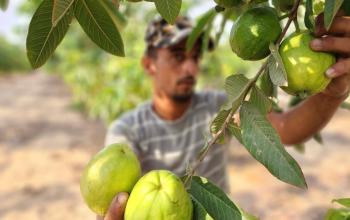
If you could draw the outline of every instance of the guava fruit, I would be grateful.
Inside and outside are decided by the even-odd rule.
[[[290,94],[302,97],[311,96],[324,90],[331,80],[325,75],[325,71],[337,61],[333,54],[322,52],[317,52],[312,50],[309,45],[314,38],[309,31],[301,31],[301,32],[290,34],[282,43],[279,50],[287,75],[288,83],[288,87],[280,87],[285,91]]]
[[[141,175],[141,166],[136,156],[127,144],[113,144],[106,147],[96,154],[88,163],[83,172],[80,182],[80,187],[81,193],[86,203],[92,211],[101,216],[104,216],[107,211],[110,204],[115,195],[120,192],[126,192],[130,193],[133,187],[140,177]]]
[[[193,209],[190,197],[180,179],[176,175],[169,171],[165,170],[153,170],[144,175],[135,185],[131,193],[126,206],[125,216],[124,214],[125,220],[191,220]]]
[[[269,46],[270,42],[276,42],[282,31],[276,11],[270,7],[258,7],[249,9],[240,16],[232,27],[230,35],[230,41],[231,49],[241,58],[245,60],[259,60],[264,58],[270,54]]]

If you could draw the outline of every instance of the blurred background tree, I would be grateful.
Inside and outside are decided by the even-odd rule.
[[[132,3],[123,2],[119,10],[127,19],[125,27],[120,30],[125,44],[126,58],[115,57],[104,52],[88,39],[79,26],[76,21],[72,21],[71,27],[63,41],[58,48],[54,55],[44,67],[46,72],[60,75],[71,89],[73,96],[73,106],[86,113],[91,117],[101,119],[108,124],[112,120],[119,116],[122,113],[134,107],[150,97],[151,93],[151,87],[150,82],[147,76],[144,72],[140,63],[144,50],[144,44],[143,37],[147,24],[153,17],[157,15],[152,3],[148,2]],[[235,56],[232,52],[227,41],[229,33],[224,32],[221,39],[222,44],[219,45],[214,52],[205,54],[203,58],[201,69],[201,75],[198,85],[198,89],[209,88],[223,88],[224,81],[225,77],[233,73],[246,73],[259,67],[259,62],[252,65],[248,62],[244,62]],[[183,2],[182,15],[188,14],[194,20],[215,5],[209,0],[202,1],[195,0]],[[40,0],[24,1],[20,8],[19,13],[23,15],[32,15],[40,3]],[[21,35],[26,37],[27,31],[26,32],[27,24],[22,30]],[[215,30],[220,25],[214,25]],[[220,24],[219,20],[215,23]]]
[[[0,36],[0,75],[3,74],[7,74],[13,72],[19,72],[28,71],[30,67],[26,59],[25,50],[19,46],[9,42],[7,39],[2,36]]]

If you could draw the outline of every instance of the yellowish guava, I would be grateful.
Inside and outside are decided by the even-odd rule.
[[[101,216],[104,216],[107,211],[112,200],[117,193],[122,192],[126,192],[130,193],[133,187],[140,177],[141,175],[141,169],[140,164],[136,156],[127,144],[113,144],[103,149],[93,157],[85,168],[81,177],[80,186],[81,193],[86,203],[92,211]]]

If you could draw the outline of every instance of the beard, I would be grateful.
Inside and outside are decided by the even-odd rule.
[[[190,101],[194,93],[192,87],[191,90],[183,93],[181,94],[172,94],[171,97],[174,102],[179,103],[185,103]],[[186,83],[186,82],[189,83],[195,84],[196,82],[195,78],[192,76],[188,76],[183,78],[179,80],[178,80],[177,84]]]
[[[186,94],[175,94],[171,96],[172,100],[177,103],[185,103],[190,101],[193,96],[194,92],[192,90],[190,93]]]

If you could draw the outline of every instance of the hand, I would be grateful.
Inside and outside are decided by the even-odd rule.
[[[112,202],[107,213],[106,213],[105,217],[97,216],[96,220],[123,220],[124,218],[124,213],[127,201],[129,196],[128,193],[122,192],[117,194],[112,201]]]
[[[318,51],[331,52],[337,54],[338,59],[336,64],[335,64],[326,71],[326,75],[330,78],[333,79],[326,89],[323,93],[330,96],[337,98],[344,98],[344,99],[348,96],[350,88],[350,17],[344,15],[342,11],[337,14],[329,31],[324,28],[324,17],[321,13],[316,19],[315,33],[316,39],[312,41],[310,45],[313,50]]]

